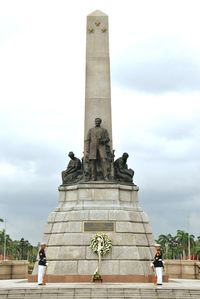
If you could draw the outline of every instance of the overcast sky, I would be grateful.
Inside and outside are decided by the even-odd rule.
[[[41,239],[43,230],[49,214],[58,204],[58,187],[61,183],[60,172],[65,169],[68,162],[67,154],[71,149],[81,159],[83,147],[86,24],[86,16],[98,8],[109,16],[113,137],[113,144],[117,158],[126,150],[129,154],[128,165],[136,171],[134,181],[140,187],[139,195],[140,205],[148,215],[155,237],[162,233],[175,234],[177,229],[188,230],[196,236],[200,235],[200,113],[200,15],[200,0],[160,0],[156,1],[112,0],[76,0],[70,1],[62,0],[56,1],[28,0],[20,1],[0,0],[0,172],[0,218],[7,218],[7,232],[14,239],[24,238],[36,245]]]

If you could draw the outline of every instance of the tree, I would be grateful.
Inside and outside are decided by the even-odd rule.
[[[4,256],[2,255],[4,255],[4,250],[5,242],[6,240],[6,252],[8,255],[8,249],[11,244],[12,241],[9,235],[7,233],[5,236],[5,230],[4,228],[1,232],[0,230],[0,255]]]
[[[184,258],[185,260],[187,255],[189,260],[190,258],[189,254],[190,254],[189,250],[191,249],[191,252],[194,253],[195,241],[195,236],[186,232],[181,230],[177,230],[177,233],[176,238],[179,245],[181,249],[182,253],[183,260]],[[190,245],[190,249],[189,247]]]
[[[156,242],[160,244],[161,245],[161,249],[165,257],[168,258],[168,244],[169,242],[168,235],[161,234]]]
[[[170,234],[165,235],[163,234],[159,236],[158,243],[160,243],[163,254],[165,257],[166,258],[171,259],[175,259],[177,256],[177,252],[179,251],[178,244],[176,238],[176,236],[174,237]]]
[[[177,230],[177,235],[176,235],[178,243],[182,250],[182,255],[183,259],[186,259],[186,253],[188,249],[188,233],[184,232],[186,231],[181,230]]]
[[[6,234],[6,250],[7,256],[5,256],[9,259],[18,260],[25,259],[23,260],[28,260],[32,263],[34,263],[35,262],[38,250],[38,246],[32,246],[29,242],[29,241],[22,238],[19,240],[12,240],[9,235]],[[0,254],[3,258],[4,251],[5,231],[6,230],[2,230],[1,232],[0,230]]]
[[[200,259],[200,235],[199,237],[198,235],[197,240],[195,243],[194,250],[194,254],[196,258],[196,259]]]
[[[197,239],[195,242],[195,236],[186,232],[181,230],[177,230],[177,234],[174,236],[170,235],[172,234],[163,235],[165,234],[160,235],[157,241],[157,242],[161,244],[161,248],[164,256],[164,258],[173,259],[185,258],[187,257],[190,259],[192,255],[193,258],[197,258],[197,256],[200,256],[200,237],[197,237]],[[190,253],[191,256],[189,256]]]

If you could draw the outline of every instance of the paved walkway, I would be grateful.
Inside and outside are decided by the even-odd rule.
[[[27,280],[0,280],[0,299],[200,299],[200,280],[182,280],[174,279],[165,284],[161,287],[157,287],[150,283],[49,283],[45,286],[39,286],[35,283],[28,283]]]
[[[13,280],[0,280],[0,289],[7,289],[24,288],[28,289],[37,288],[48,288],[46,289],[53,288],[87,288],[117,288],[130,288],[141,288],[139,289],[157,288],[151,283],[49,283],[48,282],[46,286],[38,286],[37,283],[30,283],[26,280],[25,279],[17,280]],[[164,283],[162,287],[162,289],[193,289],[200,290],[200,280],[196,280],[176,279],[170,279],[168,283]]]

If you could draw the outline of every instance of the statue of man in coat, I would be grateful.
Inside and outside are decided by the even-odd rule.
[[[101,122],[103,121],[99,118],[95,118],[95,127],[89,129],[87,136],[86,143],[86,155],[85,157],[87,161],[89,161],[90,168],[91,172],[90,176],[92,181],[96,181],[97,179],[97,169],[99,164],[100,166],[103,180],[109,180],[108,175],[108,171],[107,154],[106,150],[108,146],[109,141],[110,141],[109,137],[108,132],[105,128],[101,127]]]

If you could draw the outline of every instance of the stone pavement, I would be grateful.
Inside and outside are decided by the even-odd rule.
[[[168,283],[164,283],[162,287],[156,287],[151,283],[79,283],[49,283],[45,286],[39,286],[35,283],[28,283],[27,280],[0,280],[0,299],[29,299],[59,299],[63,298],[70,299],[90,299],[94,298],[103,299],[129,299],[133,298],[138,299],[168,299],[183,299],[196,298],[200,299],[200,280],[189,280],[171,279]]]

